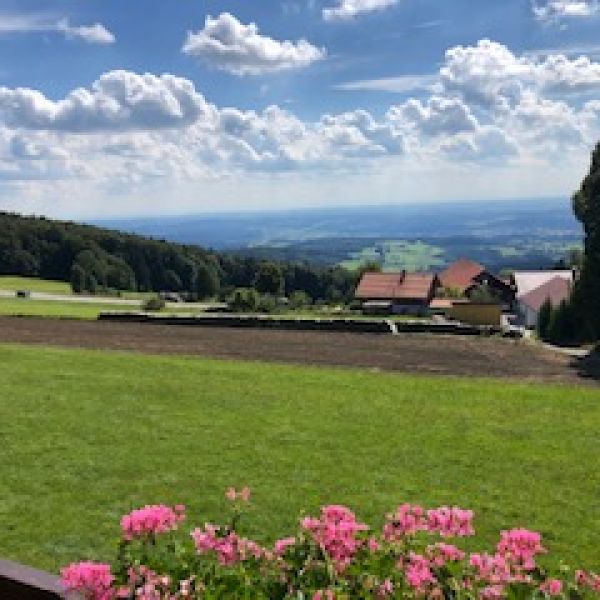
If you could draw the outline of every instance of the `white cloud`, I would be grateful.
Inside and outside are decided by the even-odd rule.
[[[566,18],[590,17],[600,12],[600,5],[597,0],[532,0],[532,9],[536,18],[542,21],[549,21]]]
[[[79,39],[91,44],[113,44],[116,40],[114,34],[107,29],[103,24],[99,23],[89,25],[72,26],[66,18],[58,19],[55,15],[48,13],[12,14],[0,13],[0,35],[34,33],[60,33],[68,39]]]
[[[475,46],[450,48],[434,81],[423,93],[391,106],[380,115],[361,109],[304,119],[279,106],[268,106],[260,111],[211,105],[189,80],[169,74],[158,75],[116,71],[106,73],[88,88],[77,88],[56,101],[33,89],[0,87],[0,203],[4,189],[37,198],[42,185],[47,192],[89,190],[99,204],[104,196],[131,199],[143,192],[159,200],[165,196],[192,199],[226,190],[231,199],[243,188],[245,200],[252,193],[260,204],[261,192],[286,200],[292,188],[294,198],[354,197],[361,192],[388,202],[385,190],[397,193],[430,189],[434,195],[436,183],[426,179],[443,172],[455,190],[467,186],[469,192],[481,191],[492,176],[500,188],[541,192],[572,177],[587,165],[589,150],[600,136],[600,102],[580,97],[577,92],[600,89],[599,64],[588,59],[570,59],[560,55],[533,56],[515,54],[501,44],[484,39]],[[449,196],[445,184],[436,193]]]
[[[80,39],[89,43],[106,45],[114,43],[116,39],[113,33],[108,30],[105,26],[100,23],[96,23],[90,26],[70,26],[68,19],[61,19],[57,25],[57,31],[61,32],[69,39]]]
[[[575,93],[600,89],[600,63],[594,62],[587,57],[571,59],[563,55],[549,55],[540,58],[528,55],[516,56],[504,45],[488,40],[480,40],[477,45],[468,47],[458,46],[447,50],[445,62],[440,71],[441,86],[446,92],[458,94],[468,102],[486,108],[508,109],[517,105],[525,89],[535,90],[539,93]]]
[[[89,133],[94,131],[131,129],[150,130],[158,128],[181,127],[192,123],[209,110],[203,96],[196,91],[191,81],[168,74],[158,76],[146,73],[142,75],[126,71],[114,71],[103,74],[89,89],[79,88],[69,93],[65,98],[55,102],[44,96],[41,92],[26,88],[12,89],[0,86],[0,116],[7,126],[16,128]]]
[[[211,66],[238,75],[256,75],[290,69],[304,67],[324,58],[326,54],[324,49],[316,47],[303,39],[294,42],[286,40],[280,41],[260,34],[257,25],[253,23],[245,25],[229,13],[222,13],[216,18],[207,16],[204,28],[196,33],[189,32],[182,51],[187,54],[201,59]]]
[[[521,150],[517,141],[501,128],[494,126],[486,125],[472,132],[462,132],[455,136],[440,140],[439,150],[450,160],[456,162],[466,162],[496,164],[502,165],[506,160],[519,155]]]
[[[396,4],[399,0],[337,0],[337,6],[323,9],[322,14],[325,21],[345,20],[350,20],[361,14],[366,13],[383,10]]]
[[[416,99],[410,99],[402,105],[391,107],[388,113],[388,117],[391,121],[399,123],[401,127],[417,131],[420,135],[429,136],[445,135],[449,136],[463,132],[475,131],[479,128],[479,123],[467,105],[457,98],[450,98],[434,95],[429,98],[425,104],[421,101]]]
[[[46,13],[18,14],[0,13],[0,34],[28,33],[37,32],[44,32],[56,30],[57,20],[51,15]]]
[[[345,91],[379,91],[395,93],[405,93],[413,91],[429,89],[436,80],[436,75],[428,74],[424,75],[411,75],[383,78],[352,81],[334,85],[333,89]]]

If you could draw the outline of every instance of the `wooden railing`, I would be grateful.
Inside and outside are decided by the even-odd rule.
[[[56,576],[46,572],[35,569],[10,561],[0,559],[0,600],[58,600],[63,598],[61,586]]]

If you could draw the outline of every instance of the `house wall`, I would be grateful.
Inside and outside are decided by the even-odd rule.
[[[428,304],[420,301],[416,301],[412,303],[402,303],[394,302],[392,309],[392,313],[398,315],[426,316],[429,312]]]
[[[499,326],[501,322],[501,305],[495,304],[455,303],[448,311],[450,317],[467,324],[474,325],[486,325]]]

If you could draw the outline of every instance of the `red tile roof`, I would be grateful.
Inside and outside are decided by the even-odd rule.
[[[414,273],[407,273],[398,289],[396,291],[396,297],[400,299],[416,299],[429,300],[435,277],[433,274]]]
[[[476,277],[486,270],[483,265],[467,259],[460,259],[452,264],[439,275],[440,281],[442,286],[447,289],[452,288],[464,291],[473,285]]]
[[[542,285],[534,289],[523,296],[518,300],[536,312],[538,312],[544,303],[549,299],[553,306],[558,306],[564,300],[568,299],[571,291],[571,286],[570,282],[560,276],[556,276]]]
[[[355,296],[360,299],[375,299],[398,300],[404,299],[428,301],[430,297],[435,279],[435,275],[431,274],[415,273],[374,273],[370,272],[364,274],[357,288]]]

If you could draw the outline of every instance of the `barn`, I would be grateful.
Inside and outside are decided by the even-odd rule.
[[[386,273],[368,272],[363,274],[355,293],[355,298],[361,302],[363,312],[371,314],[424,314],[428,312],[429,305],[434,296],[439,283],[436,275],[429,273],[409,273],[405,271],[397,273]]]

